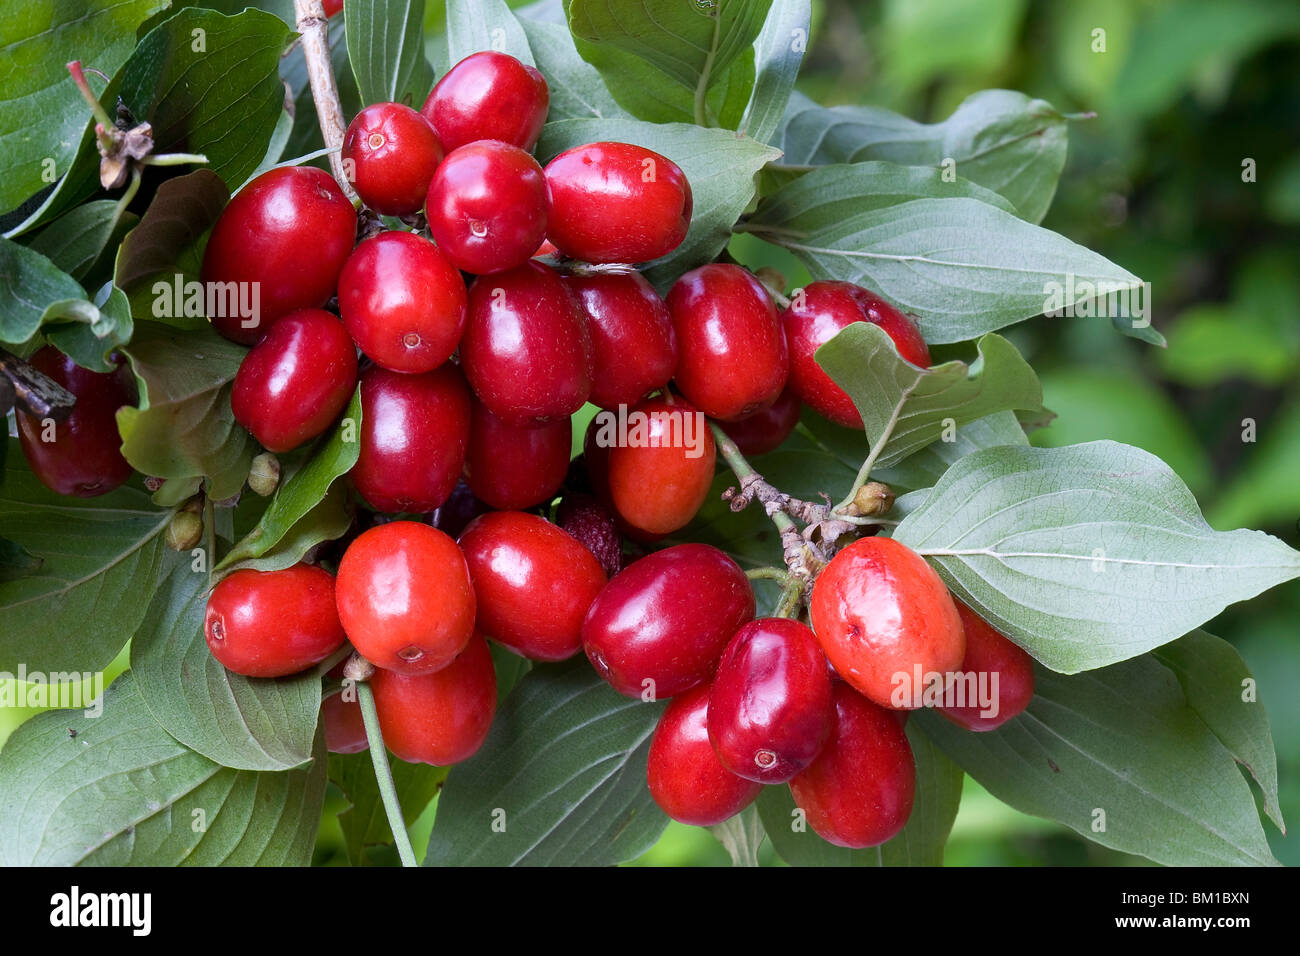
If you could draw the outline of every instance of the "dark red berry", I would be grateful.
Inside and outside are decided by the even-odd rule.
[[[570,417],[565,416],[535,427],[510,425],[494,415],[480,402],[474,401],[465,469],[466,480],[476,496],[493,508],[503,510],[523,509],[549,501],[555,494],[567,474],[572,442]]]
[[[362,201],[373,210],[384,215],[403,216],[418,212],[423,206],[434,173],[445,152],[428,119],[404,104],[386,102],[369,105],[359,112],[347,129],[342,148],[342,155],[349,177]]]
[[[468,485],[462,479],[455,487],[445,502],[433,513],[433,525],[453,538],[458,537],[464,529],[474,518],[491,510],[490,506],[476,497]]]
[[[937,708],[946,716],[968,730],[981,732],[995,729],[1025,710],[1034,695],[1033,660],[1025,651],[997,631],[960,601],[954,601],[965,635],[965,654],[956,674],[951,676],[945,691],[945,704]],[[947,706],[946,701],[951,698],[955,706]]]
[[[747,457],[761,455],[775,450],[791,435],[797,426],[802,412],[802,403],[797,395],[788,384],[775,402],[767,408],[738,420],[720,423],[720,427],[736,444],[739,451]]]
[[[574,492],[565,495],[557,508],[556,523],[582,544],[595,556],[607,575],[611,577],[622,567],[622,550],[621,541],[613,518],[595,497],[581,492]]]
[[[466,57],[451,68],[433,88],[422,109],[423,115],[433,124],[444,147],[450,151],[477,140],[500,140],[525,150],[531,150],[539,138],[549,108],[549,91],[546,81],[538,70],[506,54],[494,51],[481,51]]]

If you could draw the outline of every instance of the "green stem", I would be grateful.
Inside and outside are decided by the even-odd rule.
[[[204,530],[207,540],[208,559],[207,563],[209,588],[211,589],[216,560],[215,509],[211,497],[205,493],[204,500]]]
[[[137,193],[141,184],[142,174],[140,167],[136,164],[132,170],[131,177],[125,190],[115,206],[113,225],[115,229]]]
[[[879,436],[873,444],[867,458],[861,466],[853,484],[845,498],[835,507],[834,512],[840,512],[852,504],[858,491],[867,481],[878,457],[887,445],[898,422],[902,410],[920,379],[918,378],[904,391],[894,408],[890,418]]]
[[[788,572],[772,567],[761,567],[748,570],[745,573],[748,579],[753,580],[771,580],[779,582],[784,587],[788,582]]]
[[[417,863],[398,799],[376,710],[372,690],[367,681],[357,681],[356,688],[377,781],[402,866],[415,867]]]
[[[774,617],[795,617],[806,585],[804,579],[798,576],[791,575],[774,611]]]
[[[79,90],[90,107],[95,118],[107,130],[113,129],[115,124],[89,86],[85,78],[80,61],[73,61],[65,64]]]
[[[323,678],[331,670],[341,662],[349,657],[354,651],[353,647],[346,642],[343,647],[317,665],[316,670],[317,675]]]
[[[155,155],[146,156],[141,162],[147,165],[158,166],[172,166],[190,164],[205,164],[209,162],[208,158],[201,154],[179,153]]]
[[[762,479],[748,462],[735,444],[715,422],[709,421],[719,451],[737,478],[743,483],[748,478]],[[783,512],[777,511],[769,516],[780,532],[790,531],[797,532],[798,528],[791,517]]]

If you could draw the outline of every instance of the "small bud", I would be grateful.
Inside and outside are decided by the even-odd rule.
[[[353,653],[346,661],[343,671],[345,677],[355,682],[367,681],[373,674],[375,669],[373,665],[358,653]]]
[[[894,493],[888,486],[880,482],[867,482],[855,494],[853,505],[861,516],[877,516],[886,514],[892,509],[895,499]]]
[[[193,496],[188,499],[181,505],[179,510],[183,512],[197,514],[202,513],[204,502],[203,496],[201,493]]]
[[[166,542],[169,548],[179,551],[187,551],[197,546],[201,539],[204,528],[202,519],[196,514],[186,511],[178,511],[170,521],[166,534]]]
[[[252,461],[248,478],[248,486],[255,493],[263,497],[269,496],[275,491],[279,481],[281,473],[280,465],[276,456],[268,451],[256,456]]]

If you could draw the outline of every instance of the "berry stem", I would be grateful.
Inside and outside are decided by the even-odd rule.
[[[372,690],[367,681],[356,681],[356,688],[377,782],[401,863],[405,867],[416,867],[417,863],[396,791],[378,718]]]
[[[322,0],[294,0],[296,27],[300,35],[314,102],[325,145],[331,150],[329,157],[333,176],[347,197],[355,203],[358,198],[345,172],[341,152],[346,126],[328,47],[328,27]]]
[[[208,581],[209,590],[213,585],[213,577],[216,561],[215,509],[214,504],[210,496],[204,495],[204,528],[206,537]]]
[[[787,585],[789,576],[787,571],[772,567],[760,567],[749,570],[745,572],[746,576],[751,580],[773,580],[778,582],[784,587]]]
[[[896,404],[890,417],[877,439],[873,442],[868,456],[862,465],[847,495],[833,510],[838,515],[847,513],[852,514],[848,510],[853,503],[858,492],[868,480],[871,472],[880,454],[887,445],[898,422],[901,412],[912,392],[921,379],[918,377],[912,384],[906,388]]]
[[[709,421],[718,450],[741,484],[741,491],[744,493],[758,483],[767,484],[748,462],[731,438],[715,423],[715,422]],[[767,513],[779,531],[784,534],[788,532],[798,533],[798,529],[791,517],[779,508],[767,508]]]
[[[773,615],[774,617],[793,618],[797,617],[807,583],[806,579],[796,575],[791,575],[785,589],[779,599]]]
[[[113,120],[104,108],[97,97],[90,88],[84,74],[80,61],[71,61],[66,66],[79,90],[90,107],[95,118],[108,131],[114,129],[115,125]]]

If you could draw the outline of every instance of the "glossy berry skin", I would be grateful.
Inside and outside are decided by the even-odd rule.
[[[563,254],[591,263],[640,263],[667,255],[683,241],[689,227],[693,201],[690,185],[681,169],[668,158],[640,146],[611,142],[597,142],[573,148],[555,157],[545,168],[551,198],[547,237]]]
[[[214,226],[204,253],[200,278],[206,283],[257,283],[257,316],[247,319],[237,314],[209,316],[214,329],[229,340],[250,345],[260,340],[280,317],[298,309],[323,306],[335,293],[340,273],[354,245],[357,221],[355,210],[333,178],[326,172],[313,166],[275,168],[257,177],[234,196]]]
[[[479,516],[465,529],[458,542],[465,556],[477,598],[477,630],[530,660],[557,661],[571,657],[581,649],[581,626],[588,610],[606,582],[606,575],[593,555],[568,533],[539,516],[515,511],[500,511]]]
[[[911,813],[915,791],[915,761],[902,724],[893,713],[870,702],[843,683],[836,681],[833,688],[834,716],[831,735],[818,757],[809,767],[789,782],[795,804],[806,812],[808,824],[826,841],[841,847],[864,848],[884,843],[902,831]]]
[[[423,375],[407,375],[372,366],[360,375],[362,416],[359,457],[350,474],[358,492],[372,508],[384,512],[426,513],[441,507],[455,487],[464,463],[470,424],[470,393],[458,369],[449,363]]]
[[[711,418],[730,421],[754,414],[776,401],[785,385],[789,366],[785,337],[775,305],[761,283],[747,270],[732,264],[708,264],[685,274],[671,288],[667,300],[678,342],[679,356],[675,380],[681,395]]]
[[[605,412],[612,422],[606,438],[601,427],[594,434],[594,440],[608,447],[607,468],[609,498],[617,514],[631,529],[651,535],[666,535],[688,525],[705,501],[715,472],[716,446],[710,429],[698,412],[679,400],[669,403],[659,398],[644,401],[629,412],[627,442],[610,446],[618,437],[612,426],[613,413]],[[640,439],[633,430],[638,421],[644,422]]]
[[[496,709],[497,687],[491,653],[485,640],[475,633],[455,661],[435,673],[410,676],[378,668],[370,679],[381,731],[388,749],[400,759],[407,762],[446,766],[465,760],[478,750],[486,738]]]
[[[380,366],[398,372],[415,373],[429,372],[441,365],[454,353],[465,328],[467,312],[467,291],[462,276],[434,244],[412,233],[390,230],[361,242],[346,263],[339,282],[339,304],[344,326],[363,352]]]
[[[677,362],[676,337],[666,303],[638,272],[621,274],[567,275],[563,281],[580,302],[588,321],[593,347],[593,383],[589,401],[605,409],[616,409],[620,405],[633,406],[649,393],[666,385],[673,375]]]
[[[592,346],[586,323],[580,307],[553,269],[531,260],[520,267],[498,275],[480,277],[470,286],[468,323],[460,349],[461,366],[476,395],[491,412],[510,425],[540,424],[573,414],[588,400],[592,380]]]
[[[326,18],[332,17],[342,11],[344,4],[344,0],[323,0],[323,5]]]
[[[797,394],[787,385],[775,402],[767,408],[738,420],[720,423],[720,427],[736,444],[739,451],[747,457],[761,455],[775,450],[792,434],[799,422],[803,406]]]
[[[866,697],[885,708],[915,709],[924,688],[915,686],[915,669],[919,666],[923,680],[958,669],[966,650],[963,628],[954,603],[938,574],[915,552],[890,538],[874,537],[857,540],[836,554],[815,581],[810,607],[811,623],[835,672]]]
[[[761,784],[785,783],[813,762],[829,735],[832,717],[832,684],[823,652],[812,630],[797,621],[780,618],[763,618],[742,625],[726,648],[713,681],[709,707],[709,737],[720,762],[732,772]]]
[[[850,324],[865,321],[878,325],[888,333],[904,359],[923,368],[931,364],[929,349],[912,320],[879,297],[852,283],[828,280],[811,283],[795,295],[790,306],[783,314],[783,322],[790,353],[790,384],[803,401],[832,422],[857,429],[863,428],[861,416],[848,395],[835,384],[815,360],[815,351]]]
[[[264,572],[243,568],[221,579],[208,598],[204,623],[205,640],[214,657],[230,671],[249,677],[270,678],[299,673],[327,658],[342,646],[346,639],[335,604],[335,579],[325,570],[303,563],[286,569]]]
[[[619,692],[631,697],[669,698],[709,680],[728,642],[740,626],[754,617],[755,597],[744,572],[724,552],[704,544],[683,544],[655,552],[629,565],[607,584],[590,608],[582,628],[584,648],[596,671]]]
[[[432,124],[446,149],[451,150],[478,140],[499,140],[525,150],[532,150],[540,135],[549,107],[549,89],[541,72],[511,56],[495,51],[481,51],[466,57],[450,69],[433,88],[421,111]]]
[[[430,233],[447,257],[457,268],[479,275],[506,271],[529,260],[545,236],[547,219],[547,185],[540,166],[530,154],[517,147],[492,139],[460,146],[445,157],[429,185],[425,207]]]
[[[353,341],[335,315],[320,309],[303,309],[286,316],[276,323],[266,337],[245,356],[235,377],[231,397],[233,416],[268,450],[282,454],[320,435],[339,417],[354,392],[357,376],[357,357]]]
[[[464,478],[475,495],[496,510],[514,510],[530,507],[551,500],[560,487],[568,471],[571,447],[571,419],[565,416],[535,427],[522,427],[508,424],[490,412],[480,401],[473,404]]]
[[[1033,661],[1029,654],[1000,633],[960,601],[954,601],[963,626],[966,644],[965,655],[958,670],[963,674],[977,674],[974,703],[964,706],[938,706],[938,710],[951,720],[968,730],[979,732],[994,730],[1024,711],[1032,699],[1034,692]],[[992,690],[992,677],[997,674],[996,708],[996,713],[986,715],[979,703],[979,677],[983,678],[984,686]],[[964,684],[965,700],[972,701],[970,682]]]
[[[27,359],[30,365],[72,393],[77,400],[69,416],[62,422],[45,427],[43,421],[20,410],[15,411],[21,448],[31,470],[44,485],[59,494],[87,498],[104,494],[122,485],[134,471],[121,454],[121,440],[114,415],[120,406],[136,405],[138,398],[134,377],[122,359],[113,373],[101,373],[84,369],[52,346],[44,346]],[[50,442],[41,439],[53,436]]]
[[[357,193],[367,206],[382,215],[401,216],[417,213],[424,204],[429,184],[445,152],[428,119],[402,103],[384,102],[367,106],[357,114],[347,129],[342,148],[342,156]]]
[[[710,743],[707,729],[709,705],[709,685],[703,684],[674,699],[661,716],[653,736],[647,762],[647,782],[651,795],[660,808],[672,819],[689,825],[710,826],[721,823],[747,807],[762,789],[762,785],[745,779],[726,769],[719,761]]]
[[[428,674],[446,667],[463,649],[473,633],[476,600],[463,554],[450,537],[428,525],[407,521],[396,521],[376,526],[362,533],[349,545],[339,565],[336,589],[339,618],[356,651],[376,666],[406,674]]]

